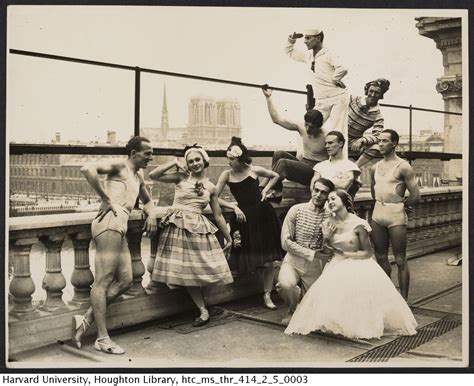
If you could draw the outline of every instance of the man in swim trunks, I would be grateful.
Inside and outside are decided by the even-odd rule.
[[[147,216],[144,227],[148,235],[157,231],[156,215],[151,197],[145,186],[144,180],[140,169],[145,169],[152,158],[153,150],[149,140],[143,137],[135,136],[126,145],[128,159],[110,159],[94,162],[82,167],[81,171],[89,183],[98,194],[102,200],[98,214],[92,223],[91,232],[96,245],[95,266],[95,278],[91,293],[91,306],[84,316],[74,316],[72,340],[76,347],[81,348],[81,338],[95,319],[98,332],[94,346],[97,350],[112,354],[124,354],[124,350],[110,339],[106,325],[106,306],[129,289],[132,282],[132,275],[131,258],[126,237],[128,218],[139,196],[144,205],[143,209]],[[100,175],[106,175],[103,184],[100,180]]]
[[[375,254],[377,261],[387,274],[391,277],[391,266],[388,259],[388,249],[390,241],[398,270],[398,280],[401,294],[407,301],[408,297],[410,275],[406,259],[407,223],[407,216],[405,208],[418,202],[420,195],[413,170],[409,163],[397,156],[395,150],[399,140],[399,134],[393,130],[385,129],[379,135],[379,149],[384,158],[371,167],[371,189],[372,197],[376,200],[372,216],[372,231],[371,236],[374,244]],[[406,189],[409,193],[409,197],[405,197]]]

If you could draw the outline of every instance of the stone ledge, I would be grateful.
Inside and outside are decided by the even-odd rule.
[[[89,212],[85,213],[61,214],[38,216],[12,217],[8,219],[9,232],[21,232],[55,228],[61,228],[80,227],[91,223],[96,216],[96,212]],[[285,181],[286,195],[284,189],[284,200],[279,204],[274,206],[280,208],[288,208],[295,203],[309,200],[310,197],[308,187],[294,182]],[[463,186],[447,186],[449,187],[427,188],[423,188],[420,192],[422,198],[432,195],[438,195],[456,193],[463,193]],[[373,201],[369,192],[359,192],[355,199],[355,203],[369,201]],[[133,210],[130,216],[130,221],[142,221],[145,217],[141,210]],[[156,207],[157,213],[157,218],[162,217],[170,207]],[[230,216],[233,212],[229,210],[223,210],[224,216]],[[290,190],[299,191],[300,193],[294,195],[288,194]],[[211,211],[208,209],[203,212],[207,215],[212,215]]]
[[[171,290],[163,287],[153,293],[134,297],[127,297],[110,305],[107,310],[107,326],[109,330],[113,330],[135,325],[144,322],[166,317],[195,309],[194,305],[185,291],[180,289]],[[59,313],[50,313],[42,312],[35,319],[21,320],[11,317],[8,326],[8,338],[9,344],[8,351],[10,355],[37,348],[61,341],[70,341],[71,336],[72,316],[76,314],[84,314],[86,307],[76,308],[69,307],[67,311]],[[204,293],[206,304],[211,306],[228,301],[247,297],[262,292],[261,284],[257,274],[248,277],[237,279],[234,283],[223,286],[204,287]],[[95,328],[91,328],[86,335],[92,335],[96,332]]]

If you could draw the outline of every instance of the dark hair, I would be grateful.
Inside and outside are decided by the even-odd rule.
[[[385,129],[380,132],[382,133],[389,133],[391,138],[392,143],[393,142],[396,142],[398,146],[399,140],[399,135],[395,130],[389,129]]]
[[[306,112],[304,116],[304,121],[309,123],[313,126],[317,126],[319,128],[322,126],[323,122],[323,116],[321,112],[317,110],[313,109],[311,109]]]
[[[338,138],[338,142],[342,143],[344,146],[345,142],[345,138],[342,132],[335,130],[331,131],[329,131],[326,135],[326,137],[330,135],[336,136]]]
[[[183,149],[184,154],[190,149],[196,148],[194,149],[200,149],[205,150],[204,148],[196,143],[192,145],[189,145],[185,146],[184,151]],[[207,161],[203,158],[204,165],[204,169],[205,168],[209,167],[209,162]],[[186,160],[185,161],[186,163]]]
[[[135,136],[130,139],[126,145],[126,152],[128,156],[131,156],[132,149],[138,152],[141,151],[142,147],[142,143],[145,142],[150,143],[150,140],[144,137],[139,136]]]
[[[381,90],[381,95],[380,99],[383,99],[385,92],[389,89],[390,83],[389,81],[383,78],[380,78],[369,82],[365,84],[364,88],[364,92],[366,96],[370,87],[371,86],[375,86],[380,88]]]
[[[242,151],[242,154],[238,157],[237,158],[240,162],[246,164],[250,164],[252,163],[252,159],[249,154],[249,152],[245,145],[242,142],[241,138],[233,136],[231,139],[231,142],[227,149],[227,151],[231,149],[231,147],[235,146],[239,147]]]
[[[329,188],[331,193],[335,188],[333,182],[325,178],[321,177],[314,181],[314,182],[311,188],[314,189],[314,185],[317,183],[320,183],[325,186]]]
[[[352,196],[344,190],[342,189],[337,189],[333,191],[336,195],[340,197],[343,204],[347,210],[347,211],[351,213],[355,213],[354,208],[354,204]]]

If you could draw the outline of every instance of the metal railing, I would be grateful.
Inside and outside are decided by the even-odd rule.
[[[182,73],[172,72],[129,65],[71,57],[16,49],[9,49],[10,54],[41,58],[97,66],[133,71],[135,75],[134,124],[134,135],[140,135],[140,97],[141,73],[146,73],[220,83],[253,88],[265,88],[290,93],[307,95],[307,91],[284,88],[263,84],[258,84]],[[68,153],[73,154],[125,154],[125,149],[105,146],[63,145],[40,145],[10,144],[10,154],[60,154]],[[379,105],[385,107],[409,110],[409,152],[398,152],[401,156],[410,160],[421,158],[449,160],[462,158],[462,154],[454,153],[424,152],[412,152],[413,111],[419,111],[462,116],[462,113],[402,105],[380,103]],[[178,149],[168,148],[155,149],[155,155],[182,155],[182,151]],[[271,155],[272,151],[253,151],[253,156],[267,157]],[[224,151],[217,150],[209,152],[211,156],[226,156]]]

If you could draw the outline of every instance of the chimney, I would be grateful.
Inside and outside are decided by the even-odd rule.
[[[60,143],[61,141],[61,134],[60,132],[56,132],[55,135],[55,143]]]
[[[116,131],[107,131],[107,143],[112,145],[116,145],[117,143],[116,135]]]

